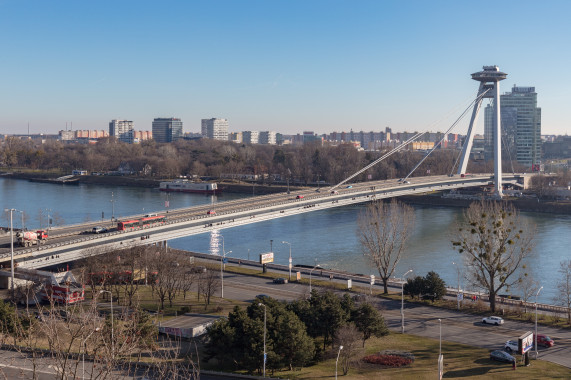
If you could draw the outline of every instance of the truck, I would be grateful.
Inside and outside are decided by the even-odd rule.
[[[48,235],[47,231],[43,230],[39,230],[34,232],[33,231],[19,232],[16,234],[17,240],[20,246],[27,247],[34,245],[42,245],[46,243],[48,239]]]

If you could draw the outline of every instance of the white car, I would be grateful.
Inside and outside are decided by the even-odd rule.
[[[504,348],[504,350],[509,353],[516,352],[518,352],[518,343],[517,341],[509,340],[505,343]]]
[[[504,320],[500,317],[494,316],[489,316],[491,317],[486,317],[482,319],[482,323],[485,324],[501,325],[504,324]]]

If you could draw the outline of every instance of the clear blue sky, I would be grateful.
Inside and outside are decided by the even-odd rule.
[[[181,117],[186,132],[200,132],[200,118],[228,117],[231,131],[252,130],[275,130],[282,133],[376,130],[390,126],[395,131],[446,130],[450,122],[434,124],[447,115],[460,116],[459,106],[475,96],[478,84],[469,77],[485,65],[497,65],[509,75],[501,84],[503,93],[515,85],[536,87],[542,109],[542,134],[564,134],[571,131],[571,48],[571,1],[438,1],[292,0],[164,1],[0,0],[0,133],[26,133],[28,121],[31,133],[55,133],[73,121],[73,129],[108,129],[109,121],[117,117],[134,121],[136,130],[149,130],[154,117]]]

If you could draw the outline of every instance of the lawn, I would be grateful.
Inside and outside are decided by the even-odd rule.
[[[338,377],[348,379],[415,379],[438,379],[437,361],[440,341],[406,334],[393,333],[386,337],[369,339],[364,349],[355,354],[354,359],[347,375],[343,377],[340,362],[338,370]],[[476,348],[465,345],[442,341],[442,351],[444,358],[444,379],[459,379],[463,378],[478,379],[536,379],[540,378],[561,379],[571,379],[571,369],[540,360],[532,360],[530,367],[520,366],[514,371],[511,364],[495,362],[489,359],[489,350]],[[363,356],[386,349],[406,351],[413,353],[416,361],[408,367],[402,368],[389,368],[381,369],[374,365],[364,363],[360,360]],[[314,366],[291,372],[287,371],[274,373],[275,377],[294,379],[316,379],[333,378],[335,374],[335,363],[337,350],[328,351],[328,359]]]

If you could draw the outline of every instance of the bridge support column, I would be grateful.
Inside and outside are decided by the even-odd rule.
[[[483,71],[472,74],[472,79],[480,82],[477,98],[474,107],[467,135],[464,144],[460,164],[458,168],[458,175],[465,174],[472,146],[473,138],[473,127],[477,120],[483,98],[494,98],[494,104],[493,144],[494,150],[494,171],[495,191],[498,198],[502,198],[502,174],[501,141],[501,121],[499,81],[506,79],[507,74],[499,71],[498,66],[484,66]]]

